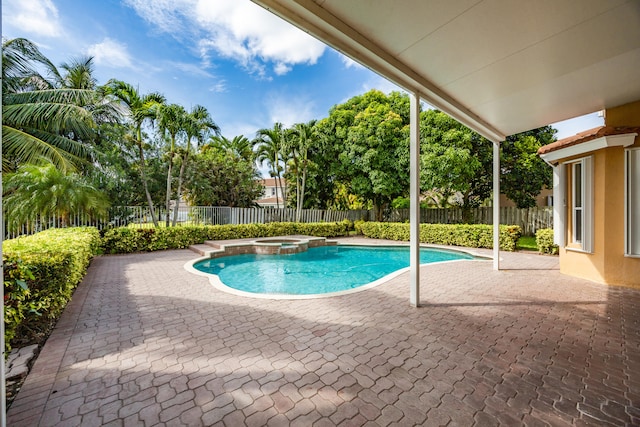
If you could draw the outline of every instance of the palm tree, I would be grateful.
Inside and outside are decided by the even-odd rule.
[[[142,139],[142,126],[147,121],[153,121],[156,117],[159,107],[165,103],[165,97],[157,92],[153,92],[145,95],[141,95],[136,88],[129,84],[119,80],[111,79],[102,89],[105,94],[120,102],[121,106],[129,117],[135,134],[135,140],[138,147],[140,174],[152,220],[155,226],[158,227],[158,219],[156,216],[153,202],[148,187],[148,182],[145,169],[146,165],[144,151],[144,143]]]
[[[186,114],[185,119],[186,147],[182,160],[179,173],[175,211],[172,225],[175,226],[177,222],[184,172],[190,155],[191,141],[195,138],[198,146],[200,146],[206,137],[213,133],[215,138],[219,135],[220,129],[212,119],[206,108],[200,105],[196,105],[192,109],[190,113]]]
[[[158,124],[161,135],[168,134],[169,138],[168,168],[167,177],[165,205],[166,211],[166,227],[170,226],[170,203],[172,188],[172,175],[173,159],[175,155],[176,147],[176,139],[179,134],[184,134],[187,126],[187,113],[182,105],[174,104],[169,104],[160,106],[158,113]]]
[[[85,142],[93,139],[95,124],[91,112],[84,106],[91,105],[95,98],[95,91],[88,89],[56,88],[45,78],[34,69],[39,66],[49,70],[56,69],[51,62],[42,55],[34,44],[25,39],[14,39],[3,42],[2,52],[2,79],[3,171],[15,170],[18,164],[33,163],[51,163],[63,170],[73,170],[77,165],[91,157],[91,149]]]
[[[270,168],[270,176],[276,179],[276,196],[278,192],[278,186],[286,204],[286,196],[282,182],[282,176],[286,171],[286,156],[283,152],[287,146],[287,137],[290,132],[280,123],[275,123],[273,129],[260,129],[257,133],[253,143],[256,148],[257,160],[262,164],[267,163]],[[278,197],[276,197],[276,206],[279,207]]]
[[[306,179],[310,161],[308,156],[309,150],[315,143],[317,136],[315,130],[315,119],[307,123],[299,123],[293,126],[293,137],[291,140],[291,145],[292,160],[294,167],[294,172],[296,179],[296,202],[297,206],[296,215],[296,221],[300,222],[304,202]]]
[[[236,136],[231,140],[224,136],[215,135],[209,139],[209,144],[231,152],[248,161],[253,161],[256,154],[253,150],[251,141],[243,135]]]
[[[71,216],[80,214],[95,218],[105,216],[110,203],[104,194],[92,186],[80,175],[73,173],[64,173],[51,164],[45,166],[29,165],[23,165],[18,168],[17,172],[9,174],[5,182],[4,188],[6,195],[4,199],[5,208],[10,214],[8,221],[10,226],[18,226],[30,222],[35,222],[39,217],[57,218],[64,227],[69,224]]]
[[[69,63],[65,63],[60,66],[66,73],[63,75],[58,74],[57,77],[58,82],[61,87],[80,89],[88,89],[95,90],[97,87],[97,80],[94,76],[95,69],[94,71],[93,57],[89,56],[85,56],[80,58],[71,60]]]

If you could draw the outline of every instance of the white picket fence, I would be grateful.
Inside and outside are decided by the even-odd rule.
[[[94,226],[100,229],[125,226],[134,227],[154,227],[148,207],[132,206],[111,208],[108,218],[93,218],[83,215],[75,215],[63,221],[59,217],[39,218],[35,221],[17,226],[11,225],[5,221],[10,217],[10,212],[5,212],[4,239],[31,234],[50,228],[78,226]],[[201,225],[240,224],[280,222],[296,222],[296,209],[260,208],[241,208],[198,206],[188,207],[183,205],[178,212],[178,225]],[[532,235],[540,228],[553,228],[553,211],[551,207],[525,209],[500,208],[500,224],[518,225],[522,227],[524,234]],[[300,222],[339,222],[347,219],[351,221],[364,220],[364,221],[375,220],[375,212],[368,210],[357,210],[343,211],[312,209],[306,209],[301,212]],[[429,209],[421,209],[421,223],[443,223],[454,224],[463,222],[463,213],[461,209]],[[492,208],[473,208],[471,213],[472,223],[491,224],[493,220]],[[409,209],[386,211],[384,220],[388,222],[409,222]],[[156,208],[155,212],[160,224],[165,224],[166,214],[165,208]],[[173,221],[173,211],[170,211],[170,220]]]

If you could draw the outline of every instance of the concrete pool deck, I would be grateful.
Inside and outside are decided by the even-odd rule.
[[[96,257],[9,410],[8,426],[80,425],[277,425],[382,425],[640,425],[640,291],[597,284],[559,274],[557,258],[527,253],[502,253],[502,271],[492,271],[490,262],[476,260],[421,267],[422,308],[409,306],[408,272],[368,291],[332,298],[308,300],[264,300],[243,298],[214,289],[206,278],[185,272],[184,263],[198,256],[187,249],[139,254]],[[349,238],[348,242],[372,241]],[[490,256],[490,251],[473,251]]]

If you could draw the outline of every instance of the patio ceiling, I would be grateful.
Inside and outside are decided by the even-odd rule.
[[[495,142],[503,141],[505,136],[640,99],[640,0],[543,0],[529,1],[499,0],[395,0],[252,0],[409,91],[419,93],[422,99]]]

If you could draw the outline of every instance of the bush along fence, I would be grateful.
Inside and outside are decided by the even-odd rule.
[[[526,209],[522,209],[514,207],[500,207],[500,224],[517,225],[521,227],[523,235],[535,235],[536,231],[540,229],[553,227],[553,207],[538,207]],[[460,224],[465,223],[463,215],[463,210],[458,208],[426,208],[421,210],[420,219],[420,223],[437,224]],[[471,223],[476,224],[493,224],[493,207],[479,207],[470,210]],[[405,222],[409,221],[410,215],[409,209],[398,209],[390,212],[387,219],[388,222]]]
[[[276,222],[295,222],[310,223],[350,221],[367,221],[374,220],[376,214],[371,210],[357,210],[343,211],[312,209],[306,209],[301,212],[300,221],[297,221],[296,209],[260,208],[240,208],[196,206],[192,207],[181,206],[178,212],[178,225],[212,225],[265,224]],[[92,218],[81,215],[72,216],[65,224],[55,217],[48,218],[42,217],[30,223],[17,226],[5,222],[5,239],[32,234],[51,228],[92,226],[102,230],[124,226],[143,228],[153,228],[152,219],[148,208],[136,206],[113,207],[107,218]],[[519,225],[524,235],[535,235],[538,229],[553,228],[553,211],[551,207],[527,209],[500,208],[500,224]],[[462,210],[455,208],[438,209],[432,208],[421,209],[421,223],[438,224],[459,224],[464,223]],[[471,210],[472,224],[492,224],[493,220],[492,208],[476,208]],[[409,209],[398,209],[385,212],[385,222],[409,222]],[[166,209],[156,208],[156,215],[160,224],[164,224]],[[11,215],[5,212],[5,219]],[[173,220],[173,211],[169,217]]]
[[[493,248],[493,227],[485,224],[420,224],[420,243],[447,245],[480,248]],[[410,241],[410,231],[409,224],[403,223],[357,222],[354,227],[365,236],[372,238],[405,241]],[[522,234],[522,229],[516,225],[500,225],[500,250],[515,251],[518,240]]]

